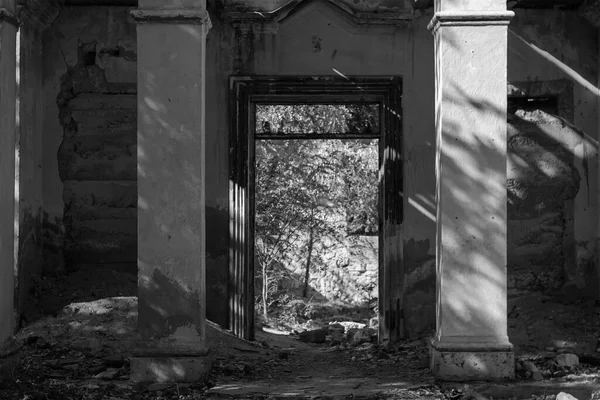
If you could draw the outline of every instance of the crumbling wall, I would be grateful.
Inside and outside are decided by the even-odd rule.
[[[45,116],[45,150],[44,205],[49,219],[45,229],[50,247],[54,247],[64,254],[64,262],[67,269],[74,269],[83,264],[101,264],[122,265],[135,269],[137,261],[137,180],[136,121],[137,115],[136,82],[136,30],[127,7],[68,7],[63,9],[51,29],[45,33],[45,59],[48,65],[44,82],[47,112]]]
[[[556,110],[543,112],[559,116],[560,120],[537,113],[523,113],[511,127],[510,134],[520,130],[530,132],[538,130],[540,134],[513,135],[508,148],[513,157],[513,173],[530,173],[528,188],[522,190],[509,184],[509,195],[515,203],[509,198],[509,216],[513,218],[509,225],[509,268],[525,271],[531,266],[539,272],[556,270],[551,279],[549,272],[541,274],[511,274],[513,288],[536,288],[544,290],[558,289],[574,298],[585,296],[597,298],[600,270],[598,255],[599,172],[598,141],[598,104],[596,84],[598,73],[598,38],[596,29],[575,11],[535,10],[519,10],[509,27],[508,43],[509,47],[508,80],[512,83],[511,96],[523,96],[533,98],[554,98],[559,103]],[[525,137],[534,141],[523,160],[514,157],[526,149]],[[553,187],[552,192],[541,186],[542,182]],[[529,196],[523,199],[517,198],[516,193]],[[533,182],[535,176],[541,178],[537,184]]]
[[[539,109],[529,110],[519,109],[509,118],[508,133],[508,174],[507,178],[508,206],[508,288],[549,292],[560,290],[566,281],[566,272],[573,263],[575,246],[573,238],[573,201],[579,190],[581,178],[574,164],[573,149],[566,147],[560,139],[580,135],[566,121]]]

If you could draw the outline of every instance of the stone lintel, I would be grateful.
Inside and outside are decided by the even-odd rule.
[[[515,370],[515,364],[514,353],[511,351],[450,351],[437,349],[432,345],[430,348],[430,367],[432,372],[437,379],[444,381],[477,381],[481,380],[496,381],[506,380],[514,378]]]
[[[502,25],[508,25],[515,14],[513,11],[440,11],[435,13],[431,21],[428,25],[428,29],[434,33],[442,26],[479,26]]]
[[[212,360],[210,356],[198,357],[183,356],[181,357],[137,357],[133,356],[130,360],[131,371],[130,376],[130,380],[134,382],[176,382],[187,383],[207,381],[212,365]]]
[[[134,20],[138,23],[159,23],[184,24],[205,25],[208,31],[212,26],[211,20],[208,11],[199,8],[197,9],[136,9],[131,11],[131,14]]]
[[[17,16],[12,12],[5,8],[0,8],[0,23],[6,22],[14,26],[18,29],[20,25],[20,22]]]

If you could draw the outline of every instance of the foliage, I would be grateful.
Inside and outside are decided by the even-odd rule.
[[[377,193],[377,177],[378,157],[377,140],[260,140],[256,142],[255,155],[255,241],[256,269],[263,315],[267,317],[270,308],[274,303],[274,294],[282,290],[281,283],[282,271],[294,271],[290,266],[300,263],[305,267],[303,273],[296,268],[294,277],[298,283],[303,279],[307,288],[311,269],[323,267],[322,254],[343,240],[348,233],[376,234],[378,230]],[[376,125],[373,120],[374,110],[366,108],[369,113],[362,119],[358,118],[359,110],[350,106],[305,105],[261,106],[257,111],[257,120],[275,126],[282,132],[325,132],[348,131]]]
[[[379,106],[375,104],[302,104],[278,105],[260,105],[256,105],[256,134],[280,134],[333,133],[378,133],[380,128],[379,115]]]

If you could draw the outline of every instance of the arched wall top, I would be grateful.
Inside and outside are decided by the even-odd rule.
[[[256,23],[269,24],[275,26],[282,24],[307,8],[316,5],[324,5],[342,16],[349,22],[357,26],[364,25],[398,25],[412,20],[414,16],[413,10],[390,11],[359,11],[352,8],[342,0],[293,0],[285,5],[271,12],[249,11],[241,11],[225,10],[221,13],[224,20],[231,23],[252,24]]]

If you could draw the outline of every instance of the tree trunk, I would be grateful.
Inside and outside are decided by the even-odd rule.
[[[263,309],[263,313],[265,320],[265,322],[268,318],[267,302],[268,290],[268,280],[267,267],[266,263],[263,263],[262,270],[262,279],[263,283],[262,288],[262,297]]]
[[[303,291],[303,297],[308,297],[308,292],[310,273],[310,269],[312,253],[313,249],[314,237],[314,226],[311,225],[309,237],[308,249],[308,253],[307,258],[305,270],[305,279]]]

